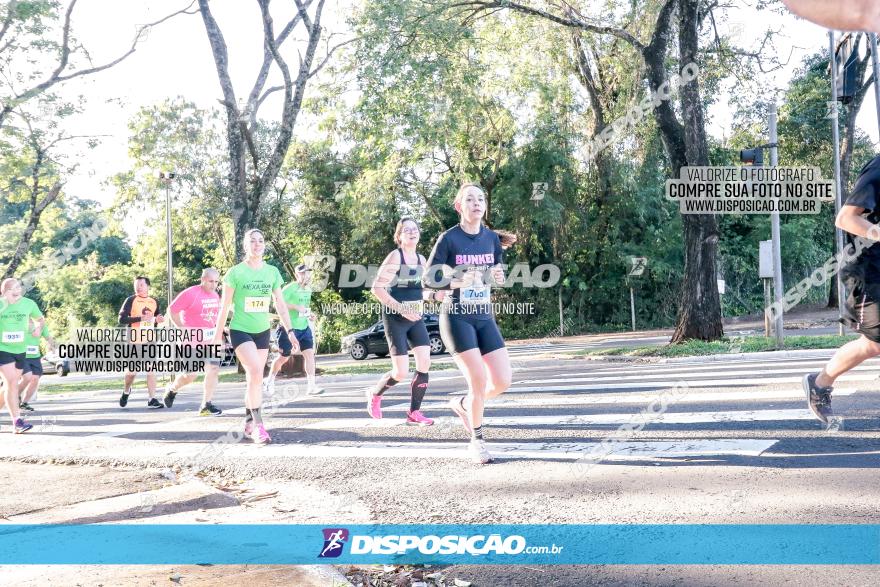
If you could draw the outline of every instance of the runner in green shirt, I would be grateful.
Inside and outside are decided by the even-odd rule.
[[[282,289],[282,294],[288,310],[294,336],[292,340],[284,328],[279,326],[277,333],[278,344],[280,349],[280,355],[273,363],[269,377],[264,380],[264,392],[268,395],[274,395],[274,378],[293,353],[301,353],[304,359],[307,382],[307,395],[318,395],[324,391],[315,385],[315,353],[313,335],[314,325],[310,308],[312,291],[310,286],[312,269],[303,263],[295,267],[295,280]]]
[[[276,309],[286,307],[281,291],[282,278],[277,268],[264,262],[265,241],[262,231],[250,228],[245,234],[243,240],[245,260],[230,269],[223,279],[223,289],[220,308],[213,343],[221,346],[223,332],[230,309],[235,309],[230,326],[230,340],[239,362],[245,370],[247,382],[245,400],[246,416],[244,433],[258,444],[267,444],[271,439],[265,428],[261,415],[263,370],[267,361],[270,336],[269,302],[273,301]],[[287,312],[279,311],[281,321],[287,330],[291,330],[290,318]]]
[[[39,336],[44,325],[44,318],[36,304],[28,298],[24,298],[20,281],[14,278],[6,278],[0,284],[0,378],[4,385],[4,399],[13,423],[13,433],[20,434],[33,428],[20,417],[19,399],[19,381],[22,375],[27,348],[25,338],[26,331],[30,328],[33,336]]]
[[[37,392],[40,380],[43,374],[42,361],[41,362],[42,355],[39,347],[41,339],[46,339],[50,346],[54,347],[55,343],[51,336],[47,325],[44,324],[39,337],[33,336],[33,332],[29,330],[25,333],[26,349],[26,355],[20,387],[20,393],[22,400],[19,408],[25,411],[33,411],[30,402]]]

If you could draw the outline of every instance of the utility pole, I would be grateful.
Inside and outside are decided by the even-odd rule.
[[[158,172],[158,178],[165,185],[166,205],[166,225],[167,275],[168,303],[169,307],[174,296],[173,295],[173,262],[171,210],[171,200],[170,196],[171,186],[176,177],[176,172]]]
[[[781,264],[780,219],[779,211],[771,213],[771,232],[773,263],[774,296],[777,309],[774,328],[777,349],[782,349],[784,342],[784,324],[782,308],[783,292],[783,282]],[[770,105],[769,114],[770,166],[774,167],[778,164],[777,129],[777,108],[775,103]]]

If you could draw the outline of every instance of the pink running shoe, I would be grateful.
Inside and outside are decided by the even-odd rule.
[[[434,424],[433,420],[424,416],[419,410],[414,410],[416,411],[408,412],[407,420],[407,424],[423,426],[429,426]]]
[[[462,398],[452,398],[449,403],[450,409],[460,417],[462,423],[469,434],[472,432],[471,426],[467,411],[464,407],[463,402],[465,398],[461,397]]]
[[[373,394],[371,389],[368,389],[366,393],[367,397],[367,411],[370,416],[375,419],[382,419],[381,404],[382,396]]]
[[[263,425],[257,425],[255,430],[251,437],[255,444],[267,444],[271,442],[271,438]]]

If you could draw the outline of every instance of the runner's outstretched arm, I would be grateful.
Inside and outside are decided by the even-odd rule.
[[[857,206],[847,204],[842,206],[836,218],[835,225],[839,228],[853,235],[872,240],[877,240],[878,226],[873,224],[862,215],[865,209]]]
[[[787,7],[794,13],[810,21],[828,28],[847,31],[854,30],[860,30],[872,32],[880,32],[880,3],[875,0],[783,0]]]

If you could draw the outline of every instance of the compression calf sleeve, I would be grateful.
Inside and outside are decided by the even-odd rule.
[[[386,373],[380,381],[378,387],[374,390],[373,394],[381,396],[389,389],[399,382],[392,377],[390,372]]]
[[[419,410],[428,388],[429,374],[426,372],[422,372],[416,371],[411,383],[411,399],[410,410],[411,412]]]
[[[260,408],[252,408],[251,411],[251,415],[255,424],[255,425],[259,426],[263,425],[262,416],[261,418]]]

